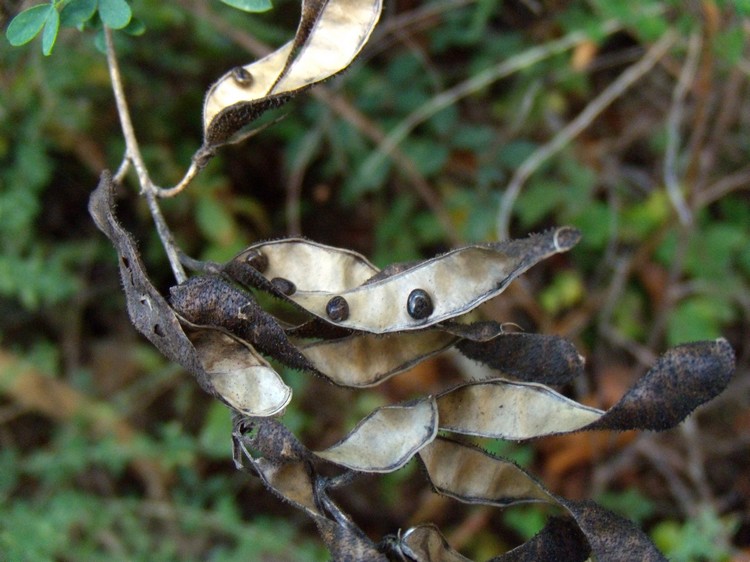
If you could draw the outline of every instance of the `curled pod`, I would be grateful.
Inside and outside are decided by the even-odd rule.
[[[293,295],[296,291],[296,285],[291,281],[287,279],[279,277],[274,277],[270,282],[278,291],[287,296]]]

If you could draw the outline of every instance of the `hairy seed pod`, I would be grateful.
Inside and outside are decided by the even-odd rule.
[[[349,316],[349,306],[345,298],[341,296],[335,296],[330,299],[326,307],[326,312],[330,319],[336,322],[340,322],[346,320]]]
[[[431,298],[427,292],[421,289],[414,289],[409,295],[407,301],[407,311],[410,316],[415,319],[420,320],[428,318],[434,312],[434,306]]]
[[[237,84],[243,87],[247,87],[252,84],[253,80],[252,74],[242,66],[239,66],[232,69],[232,76]]]
[[[279,277],[271,279],[271,283],[278,291],[287,296],[293,295],[296,291],[296,285],[291,281],[287,279]]]
[[[245,260],[247,264],[248,264],[258,271],[262,273],[267,269],[268,265],[268,258],[263,253],[258,250],[252,250],[246,255]]]

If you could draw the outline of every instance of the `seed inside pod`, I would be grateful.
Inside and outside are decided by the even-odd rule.
[[[427,292],[421,289],[414,289],[409,295],[407,301],[407,311],[410,316],[415,319],[420,320],[427,318],[434,312],[434,306],[431,298]]]
[[[252,84],[253,80],[252,74],[242,66],[239,66],[232,69],[232,76],[236,83],[241,86],[246,87],[250,86]]]
[[[340,322],[346,320],[349,316],[349,306],[345,298],[341,296],[335,296],[330,299],[326,307],[326,312],[330,319],[336,322]]]
[[[287,296],[293,295],[296,291],[296,286],[293,282],[289,280],[284,278],[277,277],[270,280],[271,284],[280,292]]]
[[[245,258],[246,263],[253,267],[253,268],[262,273],[267,269],[269,263],[267,257],[263,253],[255,249],[248,252]]]

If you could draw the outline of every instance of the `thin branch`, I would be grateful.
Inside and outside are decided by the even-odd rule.
[[[655,311],[650,326],[649,333],[645,341],[647,348],[654,349],[667,329],[669,317],[678,298],[678,282],[684,271],[685,261],[691,236],[697,225],[693,222],[686,226],[676,224],[677,241],[672,254],[667,278],[664,284],[666,290],[662,299]]]
[[[695,79],[702,43],[700,32],[693,32],[689,39],[687,56],[678,80],[673,91],[671,108],[667,120],[667,128],[666,145],[664,161],[664,178],[667,194],[682,224],[687,226],[692,221],[692,215],[680,186],[678,170],[678,154],[680,146],[680,125],[682,121],[686,96]]]
[[[651,464],[664,479],[672,496],[680,507],[683,514],[688,516],[693,514],[697,498],[693,492],[680,477],[674,466],[684,466],[684,459],[675,451],[658,444],[654,438],[645,438],[637,440],[634,447],[640,455],[649,460]]]
[[[696,420],[695,416],[689,416],[680,426],[679,430],[681,436],[685,442],[686,460],[686,473],[692,482],[694,488],[699,496],[703,505],[711,506],[715,511],[716,507],[716,499],[708,483],[708,477],[706,473],[706,456],[703,445],[705,441],[705,436],[701,434],[700,429]]]
[[[156,196],[157,190],[150,178],[137,141],[128,108],[121,75],[114,47],[111,30],[105,26],[104,31],[107,61],[118,113],[126,144],[126,157],[132,164],[137,174],[142,193],[146,199],[159,236],[168,258],[176,280],[180,284],[187,279],[184,269],[180,262],[173,236],[166,223],[157,202]],[[118,171],[118,177],[124,176],[126,168],[124,162]]]
[[[124,180],[131,167],[131,162],[126,153],[118,169],[113,178],[114,184],[121,184]]]
[[[649,71],[677,40],[677,33],[668,31],[651,47],[639,61],[628,68],[611,84],[587,105],[581,113],[556,134],[554,138],[531,154],[519,167],[510,182],[502,198],[498,215],[497,233],[500,240],[508,238],[511,212],[523,186],[530,176],[548,159],[563,148],[574,138],[590,125],[596,117],[633,84]]]
[[[287,195],[285,209],[288,235],[293,236],[298,236],[302,235],[301,216],[301,199],[302,187],[306,169],[315,156],[322,139],[322,125],[318,125],[305,134],[298,150],[293,159],[291,165],[290,175],[287,187]],[[323,120],[327,120],[331,112],[323,112]]]
[[[195,159],[194,159],[184,176],[173,188],[160,188],[153,186],[157,196],[161,198],[170,198],[175,196],[182,192],[198,174],[202,168]]]
[[[750,189],[750,166],[746,166],[732,174],[724,177],[709,186],[704,190],[696,194],[694,202],[695,208],[699,209],[714,202],[735,190],[746,189]]]
[[[529,49],[479,73],[434,97],[407,116],[391,131],[362,165],[356,173],[364,178],[371,175],[388,156],[392,157],[395,149],[416,127],[443,109],[503,78],[539,62],[544,59],[567,50],[589,39],[589,34],[581,32],[573,32],[555,41]],[[610,34],[620,29],[621,25],[613,20],[603,23],[599,31],[605,34]]]
[[[124,91],[122,78],[114,47],[111,30],[104,25],[104,32],[107,61],[117,109],[126,144],[126,156],[136,170],[142,192],[153,189],[153,185],[141,154],[134,130]]]

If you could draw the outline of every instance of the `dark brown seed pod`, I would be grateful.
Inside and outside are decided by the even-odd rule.
[[[434,306],[431,298],[427,292],[421,289],[414,289],[409,295],[407,301],[407,311],[410,316],[415,319],[420,320],[427,318],[434,312]]]
[[[345,298],[341,296],[335,296],[330,299],[326,307],[326,312],[330,319],[336,322],[341,322],[345,320],[349,317],[349,306]]]
[[[270,280],[271,284],[280,292],[287,296],[293,295],[296,291],[296,286],[293,282],[289,280],[284,278],[277,277]]]
[[[262,273],[267,269],[269,263],[267,257],[263,253],[258,250],[252,250],[247,253],[245,260],[247,264],[248,264],[258,271]]]
[[[232,76],[236,83],[241,86],[246,87],[250,86],[252,84],[253,80],[252,74],[242,66],[239,66],[232,69]]]

